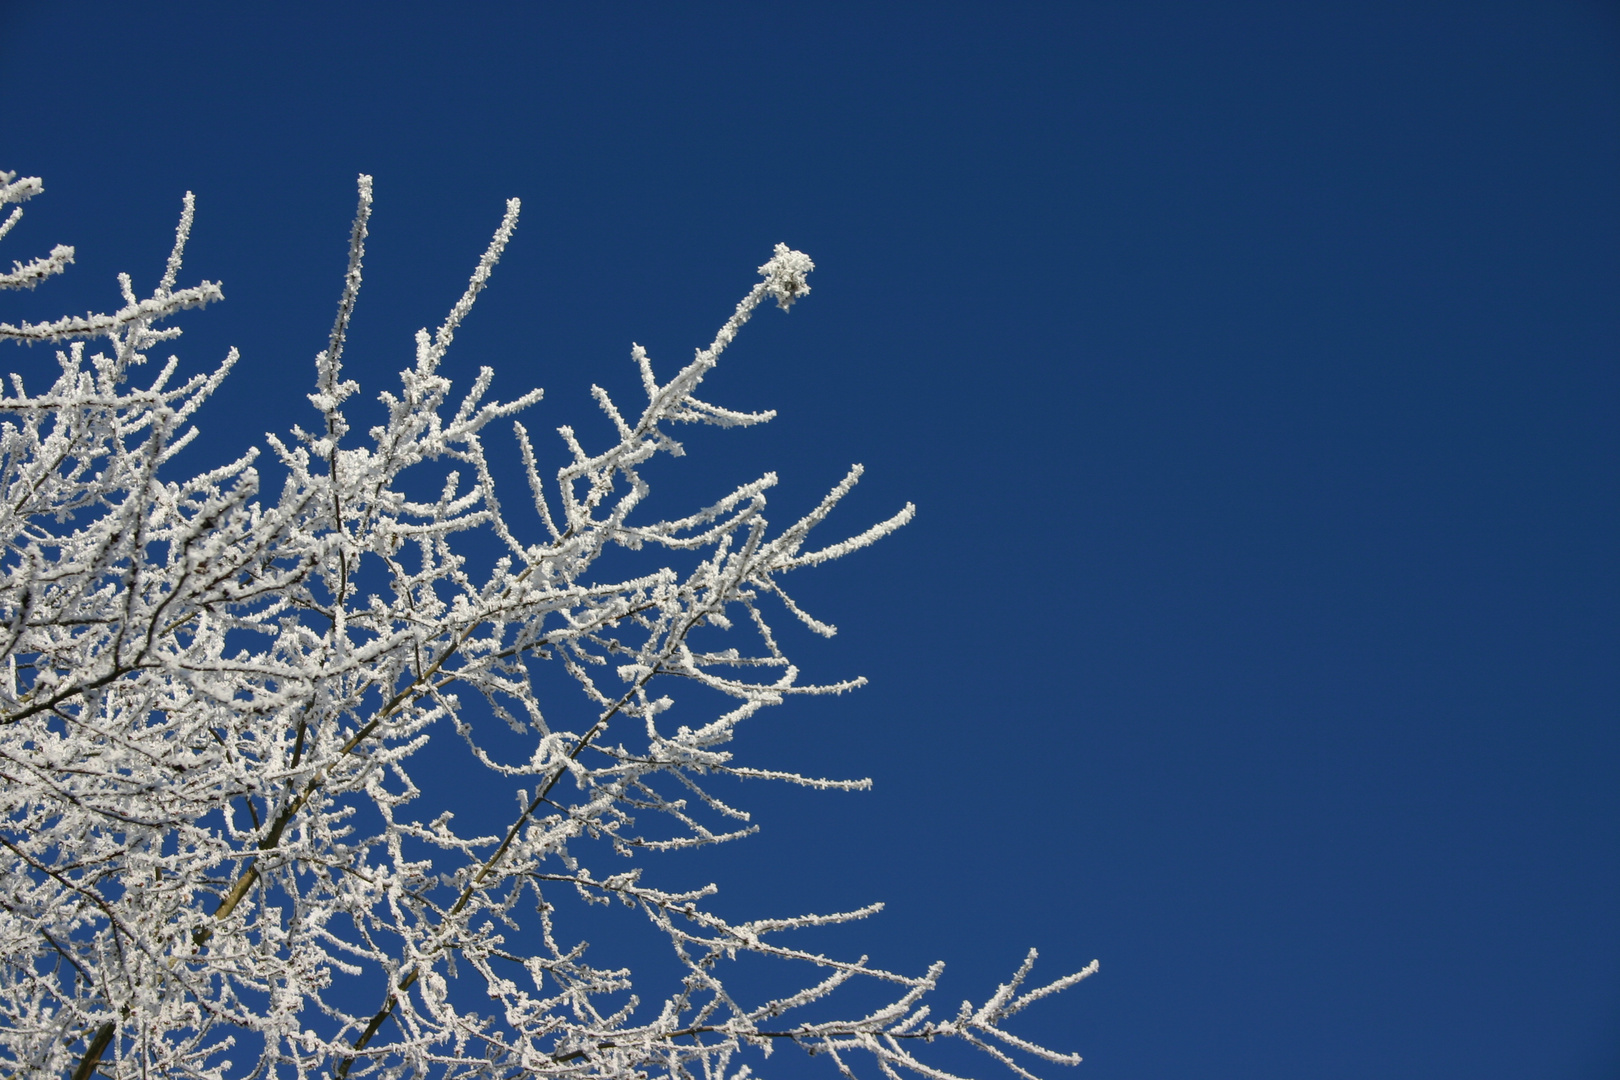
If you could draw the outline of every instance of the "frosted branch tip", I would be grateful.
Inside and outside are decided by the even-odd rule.
[[[778,243],[775,247],[774,255],[768,262],[759,267],[759,273],[766,278],[764,285],[766,292],[775,298],[782,310],[788,309],[794,301],[808,294],[810,289],[805,276],[814,269],[814,263],[807,254],[791,249],[784,243]]]

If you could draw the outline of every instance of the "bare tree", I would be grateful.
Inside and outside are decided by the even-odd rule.
[[[121,274],[122,306],[112,313],[0,327],[0,338],[53,347],[61,371],[42,393],[12,374],[0,414],[0,1067],[15,1077],[436,1076],[742,1077],[748,1054],[795,1043],[849,1076],[864,1058],[885,1075],[947,1076],[917,1056],[929,1040],[964,1039],[1028,1078],[1015,1056],[1077,1062],[1002,1030],[1007,1016],[1095,971],[1097,965],[1025,992],[1034,953],[983,1005],[933,1019],[925,1002],[943,965],[913,977],[795,947],[785,932],[865,917],[879,909],[734,922],[711,911],[713,889],[666,890],[643,880],[654,852],[730,841],[753,831],[713,786],[727,776],[845,789],[867,786],[745,767],[726,748],[744,720],[794,694],[838,694],[862,683],[803,684],[770,627],[784,613],[824,636],[834,632],[789,598],[786,576],[869,545],[907,522],[912,507],[839,543],[807,549],[808,537],[861,476],[858,465],[808,514],[774,532],[764,516],[770,473],[683,517],[643,521],[644,465],[658,453],[681,454],[675,424],[752,425],[774,414],[728,411],[694,394],[762,301],[788,306],[807,294],[811,259],[781,244],[710,345],[661,383],[644,348],[632,349],[647,403],[631,416],[593,387],[615,439],[597,452],[564,426],[565,463],[546,479],[525,428],[513,421],[540,537],[521,536],[496,494],[484,429],[540,400],[538,389],[505,403],[488,400],[489,367],[455,404],[440,362],[513,233],[519,210],[514,199],[462,296],[437,332],[418,331],[414,358],[368,442],[351,436],[341,358],[361,279],[373,187],[363,175],[341,301],[311,396],[320,423],[267,441],[284,483],[262,500],[256,450],[201,475],[171,478],[164,467],[197,435],[191,420],[237,360],[186,378],[171,355],[148,381],[133,381],[177,311],[223,298],[215,283],[176,288],[194,205],[188,193],[164,276],[145,300]],[[564,926],[565,896],[629,907],[671,946],[680,970],[648,1005],[633,995],[631,970],[597,968]],[[496,786],[520,793],[508,828],[477,836],[417,797],[430,736],[462,738]],[[728,989],[732,960],[748,953],[805,966],[798,992],[754,1001]],[[848,982],[891,986],[880,1008],[828,1020],[822,1000]],[[73,249],[60,247],[0,278],[0,287],[32,288],[73,261]],[[669,724],[674,684],[726,703],[696,724]],[[565,671],[585,697],[574,715],[535,683],[539,671]],[[39,179],[0,173],[0,206],[41,193]],[[526,759],[474,729],[493,716],[525,740]]]

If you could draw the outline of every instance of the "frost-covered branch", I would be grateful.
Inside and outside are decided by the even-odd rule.
[[[834,632],[791,597],[784,576],[870,545],[911,520],[911,507],[846,539],[803,550],[862,473],[858,465],[815,507],[782,529],[766,518],[773,472],[676,516],[656,517],[645,465],[659,454],[682,455],[674,424],[755,425],[775,415],[728,410],[694,395],[762,302],[786,308],[809,292],[810,258],[780,244],[712,342],[662,381],[646,349],[631,350],[646,402],[627,410],[593,387],[609,436],[599,443],[565,425],[554,473],[515,415],[540,401],[538,389],[498,402],[486,367],[457,398],[442,361],[516,229],[514,199],[465,290],[435,334],[421,330],[398,389],[379,395],[386,419],[356,439],[342,359],[362,281],[373,185],[363,176],[338,310],[309,395],[320,422],[266,440],[279,489],[262,491],[259,450],[193,477],[171,475],[174,456],[197,436],[192,421],[238,359],[234,349],[214,370],[184,377],[172,355],[137,379],[176,312],[223,298],[216,283],[177,287],[195,210],[189,193],[162,278],[144,298],[125,275],[114,312],[0,326],[0,337],[55,347],[55,373],[42,391],[13,374],[0,400],[0,1071],[11,1076],[744,1077],[745,1056],[795,1044],[848,1075],[862,1054],[885,1075],[946,1076],[922,1057],[931,1040],[958,1038],[1027,1077],[1025,1061],[1076,1062],[1003,1029],[1008,1016],[1092,973],[1096,965],[1019,996],[1034,956],[984,1005],[939,1022],[927,1010],[943,966],[916,977],[830,957],[786,939],[879,910],[731,922],[710,909],[715,888],[665,889],[650,883],[660,852],[732,841],[755,829],[715,788],[722,778],[776,780],[838,790],[867,785],[737,763],[729,744],[753,715],[794,695],[837,695],[864,682],[803,683],[772,627],[784,614],[823,636]],[[587,961],[587,945],[567,935],[571,905],[600,903],[631,911],[677,965],[672,982]],[[494,784],[517,789],[513,814],[490,833],[460,825],[412,779],[459,740]],[[536,519],[510,518],[484,445],[490,423],[512,420]],[[729,963],[744,954],[803,968],[798,988],[751,1002],[728,979]],[[70,247],[0,275],[0,288],[30,288],[72,261]],[[888,1003],[839,1016],[853,983],[887,990]],[[0,205],[40,194],[41,182],[0,173]],[[550,671],[573,683],[579,698],[559,697]]]
[[[47,256],[36,258],[25,264],[14,262],[12,271],[0,274],[0,289],[31,289],[47,278],[64,271],[67,265],[73,261],[75,251],[71,246],[56,245]],[[0,207],[14,203],[19,203],[43,192],[43,185],[39,177],[29,177],[18,180],[15,173],[0,171]],[[24,216],[21,206],[14,206],[0,226],[0,239],[4,238]]]

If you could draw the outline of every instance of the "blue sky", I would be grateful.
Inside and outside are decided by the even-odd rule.
[[[756,764],[876,779],[865,796],[749,790],[765,834],[680,872],[713,873],[738,911],[766,914],[888,901],[884,917],[829,937],[827,946],[907,969],[947,959],[946,1001],[985,994],[1033,943],[1051,974],[1101,958],[1100,976],[1026,1016],[1021,1032],[1087,1056],[1076,1078],[1600,1078],[1620,1073],[1620,741],[1617,728],[1620,248],[1620,18],[1612,4],[1536,3],[821,5],[332,5],[0,4],[1,167],[46,179],[4,258],[77,245],[70,278],[3,302],[6,321],[113,304],[118,269],[151,288],[186,189],[199,200],[186,280],[222,280],[228,302],[188,318],[178,352],[199,368],[236,344],[244,359],[204,418],[199,469],[298,421],[337,296],[358,171],[376,176],[377,210],[347,369],[372,392],[391,385],[417,326],[438,324],[513,194],[526,207],[517,238],[451,356],[453,374],[492,364],[506,396],[547,387],[531,429],[592,422],[587,385],[632,386],[631,340],[671,360],[706,342],[778,240],[815,257],[814,294],[788,316],[759,317],[711,381],[722,404],[782,411],[766,429],[694,441],[693,485],[780,471],[779,518],[805,508],[855,460],[869,473],[838,519],[851,532],[913,500],[918,520],[876,549],[817,572],[800,597],[842,633],[796,646],[812,676],[868,675],[860,694],[784,707],[738,746]],[[826,1075],[819,1062],[772,1060],[781,1076]]]

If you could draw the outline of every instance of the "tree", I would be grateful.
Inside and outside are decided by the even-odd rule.
[[[513,233],[520,208],[514,199],[461,297],[436,333],[417,332],[415,358],[366,444],[351,436],[341,359],[358,291],[373,196],[364,175],[337,319],[316,364],[315,426],[268,439],[281,491],[261,501],[257,450],[195,477],[170,478],[165,467],[197,434],[192,419],[238,358],[184,379],[174,356],[137,384],[151,348],[180,334],[164,320],[223,297],[215,283],[176,288],[194,208],[189,192],[163,278],[144,300],[124,274],[116,312],[0,327],[0,338],[54,346],[61,373],[40,393],[14,374],[0,404],[0,847],[0,1064],[10,1076],[746,1076],[743,1051],[796,1043],[848,1075],[857,1050],[893,1070],[945,1076],[916,1056],[928,1040],[963,1039],[1029,1077],[1010,1052],[1075,1063],[1001,1029],[1008,1015],[1094,972],[1096,966],[1022,993],[1035,953],[984,1004],[933,1020],[924,1001],[943,965],[914,977],[793,947],[784,932],[865,917],[878,910],[729,922],[709,909],[714,888],[667,891],[643,880],[656,852],[733,840],[752,831],[713,790],[719,776],[849,789],[867,782],[817,779],[737,765],[726,746],[749,716],[794,694],[838,694],[861,683],[803,684],[770,628],[784,611],[821,635],[834,632],[793,603],[783,578],[868,545],[907,522],[912,507],[839,543],[807,550],[807,538],[861,476],[857,466],[808,514],[774,534],[764,516],[770,473],[683,517],[642,522],[646,462],[682,452],[674,424],[752,425],[774,414],[731,412],[694,394],[761,302],[788,307],[809,292],[810,258],[781,244],[710,346],[663,383],[644,348],[631,350],[648,402],[630,419],[593,387],[617,440],[597,453],[563,426],[568,461],[547,481],[525,428],[513,420],[541,537],[520,537],[495,489],[483,431],[540,399],[540,390],[495,403],[486,367],[456,405],[440,362]],[[649,1009],[631,995],[631,971],[596,967],[563,926],[566,895],[630,907],[672,945],[680,975]],[[432,736],[463,738],[497,785],[519,788],[518,810],[503,833],[462,832],[448,813],[418,812],[412,774]],[[747,1004],[728,988],[732,959],[751,954],[809,966],[803,990]],[[892,986],[887,1005],[846,1020],[811,1015],[825,997],[852,980]],[[679,683],[728,703],[700,723],[671,725],[668,686]],[[73,261],[62,246],[0,278],[4,288],[33,288]],[[536,678],[560,669],[585,696],[578,723]],[[0,206],[41,193],[40,180],[0,173]],[[477,730],[491,716],[526,741],[527,760]]]

